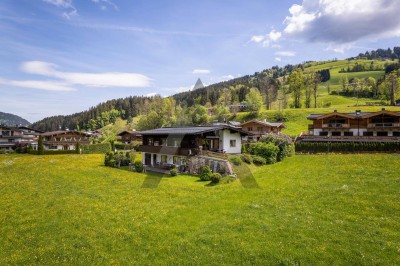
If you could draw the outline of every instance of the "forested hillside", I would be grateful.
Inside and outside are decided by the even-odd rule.
[[[333,60],[317,62],[311,61],[296,65],[277,66],[249,75],[210,85],[206,87],[180,93],[167,98],[155,97],[132,96],[122,99],[111,100],[93,107],[86,111],[66,116],[57,116],[46,118],[33,124],[35,128],[45,131],[56,130],[60,128],[79,129],[93,129],[102,127],[113,120],[116,116],[129,121],[134,117],[141,117],[136,129],[145,129],[163,126],[207,124],[212,120],[236,119],[237,112],[247,112],[256,118],[261,110],[282,110],[290,108],[328,108],[332,106],[376,105],[394,105],[400,101],[400,65],[397,58],[400,51],[399,46],[392,49],[379,49],[345,60]],[[285,119],[281,114],[276,120]]]
[[[30,125],[30,122],[19,116],[12,114],[8,113],[0,112],[0,125],[14,126],[17,125],[27,126]]]

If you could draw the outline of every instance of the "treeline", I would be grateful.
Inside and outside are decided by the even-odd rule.
[[[385,49],[380,49],[369,51],[364,52],[366,53],[361,53],[356,57],[349,58],[350,60],[355,59],[361,59],[361,58],[382,60],[385,59],[392,59],[392,60],[400,58],[400,47],[394,47],[392,50],[391,48]]]
[[[340,80],[341,90],[338,92],[332,90],[331,94],[338,94],[346,96],[357,97],[371,98],[380,99],[384,101],[389,101],[389,105],[394,105],[400,101],[400,64],[395,64],[398,68],[394,67],[391,71],[387,73],[381,78],[377,80],[373,77],[363,78],[354,78],[348,79],[347,75],[342,76]]]
[[[54,116],[46,118],[32,124],[33,128],[44,131],[52,131],[62,129],[82,129],[92,120],[98,121],[98,126],[105,122],[106,118],[102,118],[102,114],[110,111],[114,109],[118,111],[121,118],[129,120],[131,118],[140,115],[145,114],[149,111],[150,105],[154,98],[153,97],[137,96],[131,96],[129,97],[111,100],[101,103],[94,107],[89,108],[89,110],[65,116]]]
[[[349,66],[345,69],[346,68],[340,68],[342,69],[338,72],[340,73],[355,72],[376,71],[382,71],[386,69],[383,66],[374,64],[374,61],[370,62],[372,63],[366,64],[359,64],[357,61],[356,64],[353,66]]]

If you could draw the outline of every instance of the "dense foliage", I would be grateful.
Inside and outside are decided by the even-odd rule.
[[[341,153],[368,152],[400,152],[400,142],[297,142],[295,145],[295,149],[297,153],[334,153],[336,152]]]
[[[106,166],[118,168],[122,166],[128,166],[131,162],[130,154],[128,151],[127,153],[121,152],[108,152],[105,154],[104,165]]]

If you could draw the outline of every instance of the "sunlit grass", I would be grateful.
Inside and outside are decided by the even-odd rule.
[[[399,155],[374,154],[370,155],[334,155],[295,156],[273,165],[249,168],[260,188],[244,188],[239,181],[224,185],[209,187],[195,177],[183,175],[174,178],[163,176],[157,188],[141,188],[146,177],[160,179],[160,175],[142,174],[104,167],[102,155],[64,155],[52,156],[6,155],[0,156],[0,264],[129,264],[231,264],[292,264],[298,262],[302,264],[372,264],[395,265],[400,263],[400,232]]]

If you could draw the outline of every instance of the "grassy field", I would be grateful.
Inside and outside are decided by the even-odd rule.
[[[241,264],[328,264],[367,265],[371,264],[400,265],[400,196],[399,155],[387,154],[365,155],[316,155],[291,157],[272,166],[249,167],[259,188],[246,188],[238,181],[224,185],[209,187],[195,177],[182,175],[174,178],[134,173],[102,166],[103,155],[62,155],[52,156],[0,155],[0,265],[15,264],[145,264],[149,265],[190,264],[236,265]],[[157,188],[145,188],[148,183],[158,184]]]

